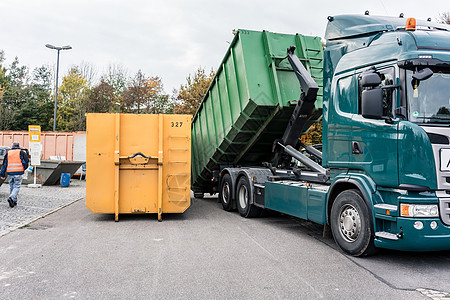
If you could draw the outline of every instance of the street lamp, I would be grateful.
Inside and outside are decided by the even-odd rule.
[[[54,114],[53,131],[56,131],[56,123],[57,105],[57,100],[58,86],[58,82],[59,62],[59,54],[61,50],[68,50],[72,49],[72,47],[68,45],[67,46],[57,47],[50,44],[46,44],[45,46],[50,49],[58,50],[57,51],[57,67],[56,74],[55,93],[55,97]]]

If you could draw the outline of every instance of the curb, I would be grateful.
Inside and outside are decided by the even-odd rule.
[[[33,218],[25,221],[17,225],[13,226],[6,230],[2,232],[0,232],[0,237],[1,237],[9,233],[18,229],[34,222],[51,214],[63,208],[72,204],[85,198],[86,197],[83,197],[76,199],[69,202],[61,205],[43,214]]]

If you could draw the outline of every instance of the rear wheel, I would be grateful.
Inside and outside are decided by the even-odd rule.
[[[374,237],[370,211],[367,206],[359,191],[355,189],[343,191],[336,198],[332,207],[330,221],[331,228],[334,239],[338,246],[345,252],[353,256],[367,256],[375,253],[376,249],[374,245]]]
[[[261,214],[262,209],[252,204],[251,205],[252,196],[249,181],[247,177],[241,177],[238,182],[237,186],[236,199],[238,210],[241,216],[247,218],[255,217]]]
[[[219,191],[219,198],[224,210],[227,211],[232,211],[233,209],[232,188],[232,182],[231,177],[229,174],[225,174],[222,178]]]

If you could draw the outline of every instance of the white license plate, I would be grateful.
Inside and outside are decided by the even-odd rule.
[[[450,171],[450,149],[441,149],[440,152],[440,170],[443,171]]]

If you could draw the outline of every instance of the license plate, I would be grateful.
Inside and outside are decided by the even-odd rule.
[[[450,171],[450,149],[441,149],[440,152],[440,167],[441,171]]]

